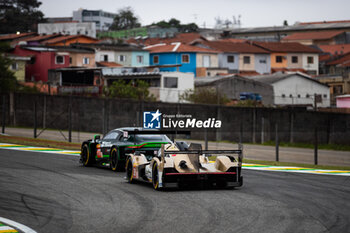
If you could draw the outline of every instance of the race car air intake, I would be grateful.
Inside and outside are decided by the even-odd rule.
[[[183,169],[187,168],[186,161],[185,160],[181,160],[179,164],[179,166]]]

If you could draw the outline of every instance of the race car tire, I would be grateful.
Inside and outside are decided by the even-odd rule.
[[[129,183],[133,183],[134,179],[133,181],[133,167],[132,160],[133,159],[129,158],[126,163],[125,170],[126,168],[126,177]]]
[[[160,190],[159,184],[158,169],[158,165],[155,161],[152,168],[152,180],[153,188],[156,190]]]
[[[85,143],[82,147],[81,150],[81,160],[83,164],[83,166],[91,166],[95,161],[89,150],[89,148],[88,144]]]
[[[116,147],[113,147],[111,151],[110,158],[110,167],[112,171],[116,171],[119,170],[117,171],[121,170],[119,168],[118,156],[118,152]]]

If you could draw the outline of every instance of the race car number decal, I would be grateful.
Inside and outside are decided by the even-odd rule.
[[[137,167],[133,167],[133,178],[138,178],[138,171]]]

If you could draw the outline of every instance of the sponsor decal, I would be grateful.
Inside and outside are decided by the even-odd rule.
[[[200,119],[194,118],[188,114],[178,114],[170,115],[159,113],[159,109],[156,111],[148,111],[143,113],[143,128],[148,129],[160,129],[185,128],[221,128],[222,124],[222,121],[215,118]]]

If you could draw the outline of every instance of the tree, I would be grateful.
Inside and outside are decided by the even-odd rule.
[[[0,7],[0,34],[5,34],[14,33],[18,31],[23,32],[36,31],[37,24],[41,22],[45,22],[44,17],[43,19],[44,15],[41,11],[37,10],[42,3],[35,0],[1,0]]]
[[[173,27],[178,29],[180,33],[181,32],[197,32],[199,28],[195,23],[183,24],[178,20],[174,18],[171,18],[168,22],[164,20],[151,24],[163,28],[168,28]]]
[[[10,59],[6,58],[5,53],[10,47],[9,45],[4,43],[0,43],[0,92],[3,93],[7,93],[15,90],[16,88],[16,79],[13,72],[9,70],[9,68],[12,62]]]
[[[133,11],[131,7],[127,7],[125,8],[119,9],[118,13],[114,19],[114,21],[112,25],[110,26],[110,30],[122,30],[136,28],[141,26],[140,22],[139,24],[139,19],[135,16]]]
[[[185,91],[185,93],[180,96],[180,99],[194,103],[211,104],[226,104],[231,101],[224,95],[217,92],[216,89],[210,88],[196,88],[194,91],[190,90]]]
[[[123,80],[119,80],[114,82],[113,82],[111,86],[105,90],[106,95],[110,97],[125,98],[129,98],[133,99],[142,100],[154,101],[154,96],[150,94],[149,89],[148,91],[149,85],[147,82],[140,80],[135,81],[137,82],[130,82],[128,83]]]

